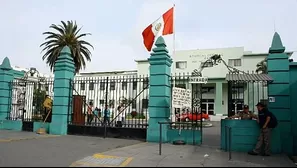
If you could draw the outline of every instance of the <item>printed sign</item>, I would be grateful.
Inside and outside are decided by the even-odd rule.
[[[192,99],[191,98],[192,94],[191,96],[191,90],[187,89],[180,88],[174,87],[173,86],[172,95],[172,106],[176,108],[191,107],[191,103]]]
[[[189,79],[189,83],[202,83],[206,84],[208,82],[208,78],[206,77],[190,77]]]
[[[269,102],[275,102],[275,97],[269,97]]]

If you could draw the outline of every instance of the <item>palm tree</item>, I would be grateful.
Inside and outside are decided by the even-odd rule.
[[[53,24],[49,27],[56,31],[54,32],[44,32],[43,35],[48,35],[45,39],[46,41],[40,45],[40,47],[44,47],[42,51],[42,52],[46,51],[42,58],[44,61],[46,58],[46,62],[50,67],[51,71],[52,71],[55,63],[62,49],[66,46],[70,48],[74,61],[76,74],[78,71],[86,67],[86,60],[91,62],[91,53],[87,47],[94,47],[88,42],[80,39],[85,36],[90,35],[90,33],[85,33],[79,34],[81,29],[77,26],[76,22],[71,21],[67,21],[67,23],[63,21],[60,22],[63,23],[59,25]]]
[[[265,58],[265,59],[259,62],[256,66],[256,71],[257,73],[261,72],[263,74],[267,74],[268,73],[267,70],[267,58]]]

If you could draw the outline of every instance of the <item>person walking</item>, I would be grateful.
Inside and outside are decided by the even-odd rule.
[[[104,110],[104,124],[108,123],[106,124],[110,125],[110,108],[109,110],[108,106],[107,104]]]

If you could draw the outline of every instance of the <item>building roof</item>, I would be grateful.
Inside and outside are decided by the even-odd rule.
[[[228,81],[251,82],[260,82],[262,81],[271,82],[274,80],[267,74],[227,74],[226,76],[226,80]]]
[[[137,72],[137,70],[129,70],[127,71],[113,71],[97,72],[83,72],[76,75],[76,76],[80,76],[93,75],[109,75],[113,74],[112,75],[116,74],[121,75],[125,75],[136,74]]]
[[[243,56],[267,56],[270,54],[268,53],[244,53]],[[287,51],[289,52],[284,52],[289,56],[290,56],[295,52],[291,51]]]

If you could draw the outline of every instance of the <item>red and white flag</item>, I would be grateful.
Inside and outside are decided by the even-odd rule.
[[[153,23],[146,28],[142,33],[144,44],[148,51],[151,51],[153,45],[156,38],[163,35],[173,34],[173,19],[174,7],[173,7],[170,9],[165,13],[158,19]]]

